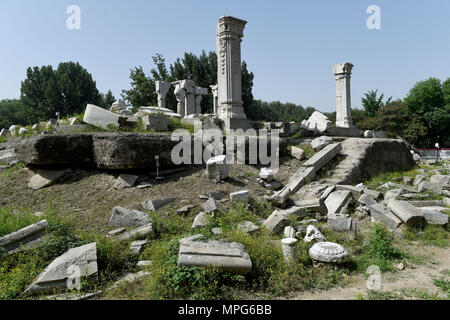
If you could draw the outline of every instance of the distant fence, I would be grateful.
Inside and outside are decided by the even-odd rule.
[[[443,148],[439,149],[433,148],[431,149],[416,149],[416,150],[420,155],[422,159],[450,159],[450,148]]]

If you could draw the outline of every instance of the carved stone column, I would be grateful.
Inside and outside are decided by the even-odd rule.
[[[218,85],[211,85],[210,88],[212,89],[213,97],[213,114],[217,115],[218,113]]]
[[[350,84],[351,74],[353,66],[351,63],[343,63],[334,65],[334,73],[336,80],[336,126],[339,127],[350,128],[354,127],[352,122],[351,109],[351,91]]]
[[[236,119],[238,120],[247,119],[243,109],[242,92],[241,63],[241,43],[245,26],[247,22],[243,20],[228,16],[220,17],[217,27],[217,45],[218,67],[218,116],[227,123],[227,119]],[[238,121],[231,127],[241,127],[241,123]]]
[[[166,106],[166,96],[171,86],[171,83],[163,81],[155,81],[156,88],[156,92],[158,96],[158,107],[163,108],[167,107]]]

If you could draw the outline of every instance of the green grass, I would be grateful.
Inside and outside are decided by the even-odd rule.
[[[3,208],[0,208],[0,237],[5,235],[16,231],[43,219],[39,218],[34,215],[30,213],[16,211],[11,208],[7,209]]]
[[[404,235],[405,239],[411,241],[417,241],[422,244],[426,245],[430,245],[440,247],[446,247],[450,246],[450,235],[448,227],[439,226],[435,225],[428,225],[423,229],[405,229]]]

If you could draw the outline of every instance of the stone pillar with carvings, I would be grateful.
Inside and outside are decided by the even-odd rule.
[[[217,115],[218,113],[218,85],[210,85],[211,91],[212,89],[213,99],[213,114]]]
[[[217,27],[217,45],[218,67],[218,117],[225,121],[227,128],[235,129],[236,128],[242,128],[247,121],[239,121],[247,118],[244,112],[242,97],[241,60],[241,44],[246,21],[229,16],[220,17]]]
[[[199,114],[198,115],[202,113],[201,110],[201,102],[203,98],[203,96],[207,96],[208,94],[208,90],[207,88],[197,87],[195,89],[195,104],[196,102],[195,110],[195,114]]]
[[[351,91],[350,84],[351,74],[353,66],[351,63],[342,63],[334,65],[334,73],[336,81],[336,127],[350,128],[354,127],[352,122],[351,109]]]
[[[178,103],[177,104],[177,113],[179,113],[183,118],[185,115],[185,104],[186,92],[183,87],[183,81],[177,81],[172,83],[175,87],[174,93],[176,97]]]
[[[165,104],[166,98],[166,96],[171,86],[171,83],[163,81],[155,81],[156,88],[156,92],[158,96],[158,107],[163,108],[167,107],[166,106],[166,102]]]

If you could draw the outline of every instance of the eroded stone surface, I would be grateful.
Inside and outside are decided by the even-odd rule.
[[[328,242],[320,242],[310,247],[309,254],[312,259],[321,262],[330,262],[335,263],[343,261],[348,255],[348,253],[346,249],[340,245],[336,243]]]

